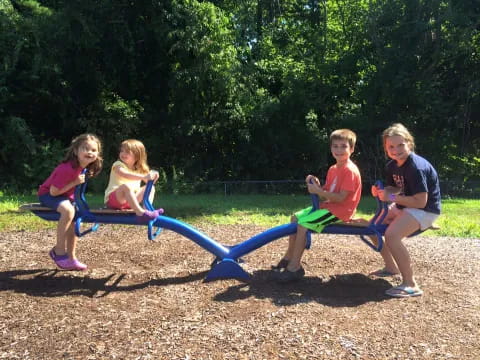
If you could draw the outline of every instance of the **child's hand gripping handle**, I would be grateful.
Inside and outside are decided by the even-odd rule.
[[[81,225],[84,219],[88,219],[93,218],[86,200],[85,195],[87,185],[88,173],[88,169],[82,169],[81,175],[85,175],[85,181],[82,183],[76,186],[75,191],[76,216],[75,223],[75,232],[78,238],[98,229],[99,225],[98,223],[95,223],[89,228],[84,231],[81,231]]]
[[[318,195],[316,194],[311,194],[312,207],[312,211],[318,210],[319,208],[319,204],[320,200]],[[309,181],[310,184],[312,184],[314,183],[312,177]]]
[[[378,179],[372,187],[371,190],[373,196],[378,197],[378,190],[384,190],[384,186],[382,181],[379,180]]]

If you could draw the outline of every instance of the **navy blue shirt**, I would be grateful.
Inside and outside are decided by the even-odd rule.
[[[402,166],[398,166],[395,160],[389,161],[386,166],[386,172],[387,176],[386,181],[387,186],[393,186],[401,189],[400,195],[412,196],[418,193],[427,192],[428,196],[426,205],[422,210],[432,213],[440,214],[441,204],[440,188],[438,174],[432,165],[424,158],[412,152]],[[405,207],[397,204],[398,209]]]

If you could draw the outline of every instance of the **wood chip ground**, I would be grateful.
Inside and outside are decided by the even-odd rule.
[[[0,359],[21,360],[169,359],[202,360],[215,359],[307,359],[311,360],[332,359],[439,359],[480,360],[480,239],[435,238],[429,235],[408,239],[406,243],[411,252],[418,281],[425,293],[421,298],[393,299],[383,295],[386,290],[400,278],[372,279],[365,275],[381,266],[381,258],[354,236],[314,235],[312,249],[304,256],[305,280],[295,284],[281,285],[269,281],[269,268],[279,260],[286,245],[286,239],[280,239],[246,256],[243,267],[253,274],[250,281],[223,280],[207,283],[203,282],[213,257],[194,243],[175,233],[165,230],[156,242],[148,242],[145,227],[105,225],[98,232],[87,235],[78,242],[78,257],[90,266],[87,272],[59,272],[46,254],[55,242],[55,230],[0,233]],[[239,243],[266,229],[261,227],[240,225],[225,226],[202,224],[198,228],[216,240],[227,245]]]

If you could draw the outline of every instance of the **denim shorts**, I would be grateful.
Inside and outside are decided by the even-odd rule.
[[[67,201],[71,202],[70,198],[65,196],[53,196],[48,193],[39,196],[39,200],[41,204],[42,205],[51,209],[56,210],[57,210],[59,206],[63,201]]]

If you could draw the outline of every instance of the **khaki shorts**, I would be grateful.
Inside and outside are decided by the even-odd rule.
[[[297,223],[310,230],[319,233],[323,231],[324,227],[330,224],[338,221],[338,218],[325,209],[319,209],[312,212],[312,208],[311,206],[294,213],[297,219]]]

